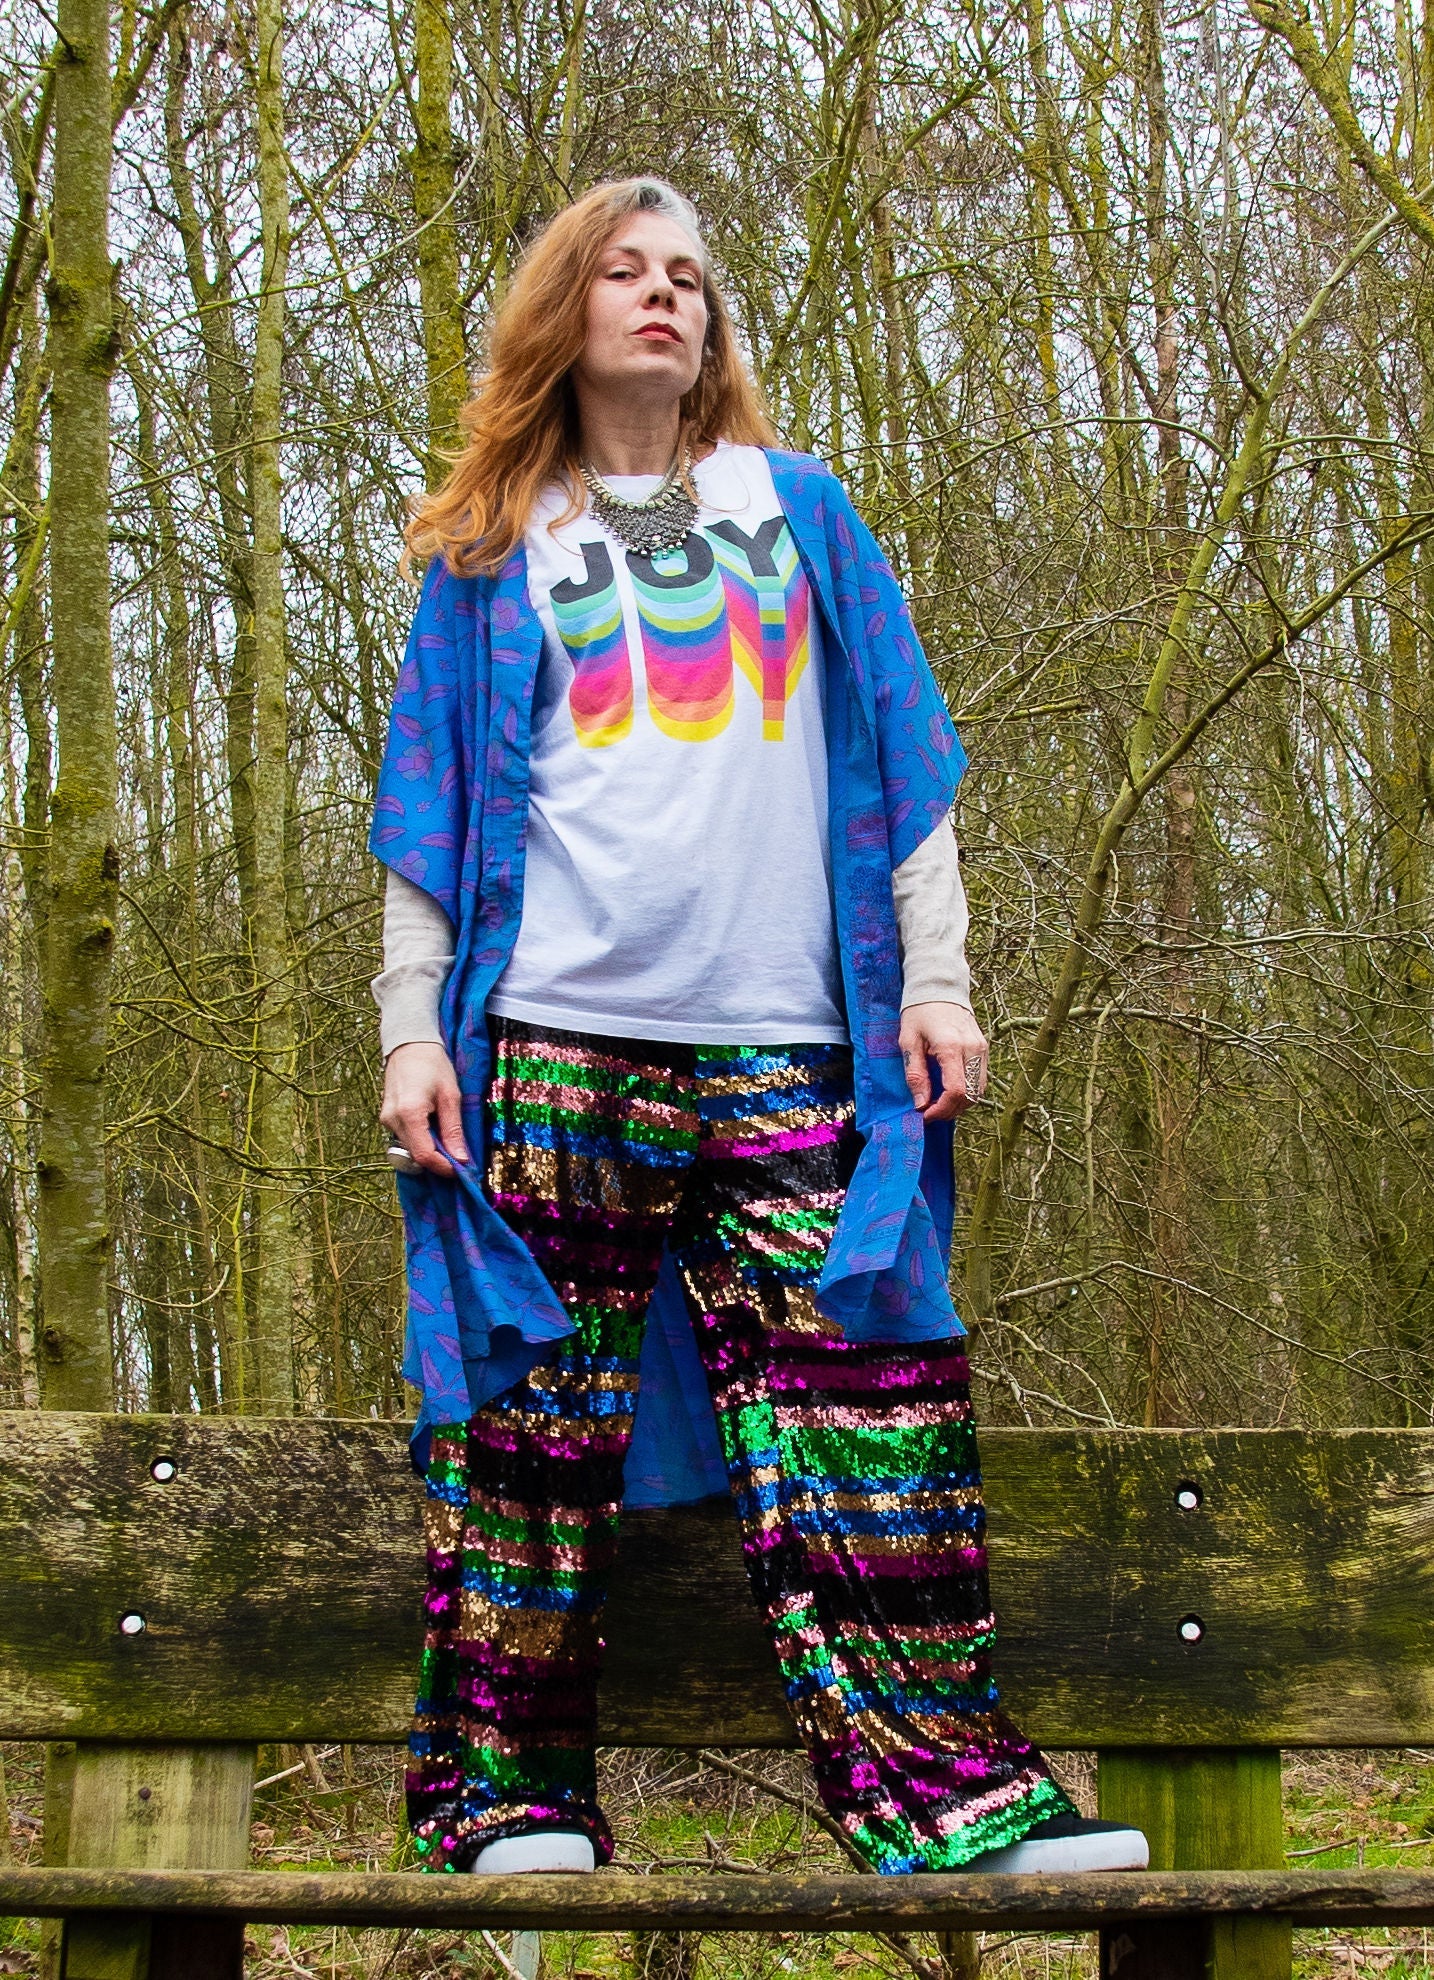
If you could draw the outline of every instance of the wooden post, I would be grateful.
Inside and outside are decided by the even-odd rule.
[[[70,1810],[77,1748],[72,1741],[55,1741],[47,1744],[45,1750],[43,1821],[43,1861],[48,1867],[63,1867],[68,1860]],[[63,1928],[59,1919],[41,1920],[39,1980],[60,1980]]]
[[[941,1971],[941,1980],[980,1980],[981,1970],[980,1937],[975,1931],[937,1933],[937,1942]]]
[[[160,1746],[85,1744],[75,1748],[67,1859],[71,1866],[241,1870],[247,1866],[255,1748],[249,1745]],[[243,1920],[96,1915],[66,1921],[61,1969],[63,1980],[242,1980]]]
[[[1144,1830],[1151,1844],[1151,1869],[1188,1870],[1276,1869],[1285,1867],[1279,1751],[1247,1749],[1106,1750],[1099,1756],[1099,1809],[1103,1819],[1127,1821]],[[1291,1980],[1291,1927],[1279,1919],[1220,1919],[1201,1929],[1190,1924],[1113,1927],[1101,1933],[1101,1980]]]

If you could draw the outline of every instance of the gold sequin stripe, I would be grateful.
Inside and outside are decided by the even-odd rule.
[[[480,1591],[466,1588],[459,1592],[459,1619],[452,1647],[461,1654],[466,1644],[490,1645],[510,1656],[544,1660],[594,1659],[600,1651],[600,1632],[596,1616],[582,1612],[511,1608],[494,1603]]]
[[[487,1176],[491,1190],[534,1200],[527,1215],[558,1220],[570,1208],[575,1209],[582,1229],[600,1211],[614,1219],[616,1228],[644,1223],[650,1216],[667,1214],[678,1200],[682,1185],[682,1170],[654,1169],[645,1171],[640,1181],[645,1194],[640,1204],[635,1199],[636,1181],[631,1174],[631,1163],[577,1151],[540,1148],[520,1140],[490,1144]]]
[[[819,1105],[729,1120],[709,1121],[704,1124],[704,1139],[711,1141],[745,1140],[754,1141],[768,1139],[818,1126],[840,1128],[853,1111]]]
[[[821,1491],[805,1486],[792,1488],[784,1495],[783,1505],[789,1512],[819,1514],[828,1511],[866,1513],[933,1513],[979,1507],[984,1503],[980,1486],[946,1487],[933,1486],[907,1491],[888,1491],[875,1486],[865,1492]],[[754,1485],[762,1477],[761,1471],[749,1474]],[[775,1479],[775,1466],[766,1473],[769,1482]]]
[[[916,1659],[864,1652],[861,1647],[847,1655],[842,1647],[828,1646],[823,1651],[837,1685],[855,1678],[867,1683],[907,1689],[937,1685],[952,1689],[990,1678],[991,1648],[989,1640],[967,1655],[936,1659]],[[798,1637],[774,1639],[782,1646],[779,1654],[799,1668],[807,1664],[812,1646]],[[951,1719],[943,1713],[931,1718],[931,1740],[938,1745],[950,1743]],[[906,1723],[914,1723],[915,1714],[908,1708],[902,1713]]]
[[[577,1415],[557,1415],[537,1402],[530,1409],[511,1403],[505,1406],[502,1419],[504,1426],[521,1434],[548,1459],[559,1459],[568,1454],[576,1465],[582,1462],[583,1452],[574,1446],[599,1440],[625,1439],[631,1434],[633,1410],[615,1411],[611,1414],[584,1418]]]
[[[739,1095],[743,1097],[781,1090],[832,1078],[834,1070],[828,1063],[812,1066],[792,1065],[763,1072],[728,1074],[713,1076],[699,1075],[697,1085],[702,1098]],[[835,1113],[838,1109],[826,1110]]]

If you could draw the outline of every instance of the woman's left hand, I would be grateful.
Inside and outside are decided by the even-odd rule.
[[[927,1121],[954,1120],[985,1093],[989,1052],[987,1041],[970,1008],[946,1002],[928,1002],[907,1006],[901,1013],[899,1040],[906,1080],[915,1106]],[[930,1061],[940,1066],[943,1091],[933,1103]]]

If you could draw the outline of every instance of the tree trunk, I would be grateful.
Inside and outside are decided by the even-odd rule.
[[[286,631],[283,593],[280,442],[286,274],[290,235],[288,173],[283,147],[283,34],[281,0],[259,0],[256,50],[263,272],[256,335],[253,389],[252,456],[254,651],[256,718],[254,843],[256,894],[251,930],[256,1062],[252,1150],[259,1172],[254,1194],[259,1282],[252,1309],[257,1388],[248,1405],[269,1414],[293,1409],[293,1175],[296,1124],[294,994],[287,914],[286,833],[289,793]]]
[[[116,351],[107,223],[112,154],[108,8],[105,0],[62,0],[56,98],[52,277],[49,290],[52,358],[51,579],[54,694],[58,767],[50,808],[50,904],[43,966],[44,1026],[39,1213],[41,1273],[45,1303],[42,1365],[43,1399],[52,1408],[105,1410],[113,1403],[108,1277],[111,1240],[106,1181],[106,1064],[119,866],[115,838],[116,742],[109,617],[109,392]]]
[[[453,73],[453,48],[447,0],[416,0],[415,49],[418,84],[412,164],[414,200],[418,221],[418,267],[427,378],[427,484],[434,488],[449,471],[443,455],[461,442],[457,415],[467,395],[466,359],[458,284],[457,235],[453,208],[455,181],[451,104]]]
[[[4,463],[4,484],[15,506],[10,593],[14,624],[14,670],[25,734],[25,773],[17,817],[14,783],[7,784],[5,816],[17,852],[6,855],[6,1057],[21,1069],[35,1062],[38,1047],[26,1018],[35,960],[43,955],[48,893],[48,854],[51,738],[43,685],[43,662],[46,634],[42,597],[42,565],[45,528],[40,489],[39,422],[48,373],[42,353],[38,300],[33,293],[24,302],[20,330],[20,360],[15,393],[15,427]],[[15,1339],[21,1399],[25,1407],[39,1406],[38,1347],[40,1332],[33,1181],[34,1145],[28,1079],[17,1081],[17,1109],[10,1174],[11,1213],[15,1236]],[[27,920],[33,948],[23,939]],[[9,762],[9,718],[4,725]]]
[[[1146,212],[1149,274],[1154,311],[1156,449],[1159,468],[1155,545],[1154,594],[1159,618],[1167,617],[1178,591],[1188,548],[1188,468],[1179,439],[1180,330],[1175,285],[1177,253],[1169,235],[1168,158],[1170,141],[1160,0],[1147,0],[1143,8],[1144,95],[1148,141]],[[1172,1022],[1156,1040],[1154,1056],[1155,1167],[1151,1182],[1152,1261],[1166,1280],[1153,1286],[1147,1343],[1144,1421],[1149,1428],[1172,1421],[1169,1344],[1186,1336],[1190,1180],[1186,1149],[1198,1096],[1190,1032]],[[1194,903],[1197,796],[1193,767],[1187,758],[1172,766],[1163,789],[1165,840],[1158,933],[1167,950],[1161,1001],[1173,1020],[1191,1010],[1190,940]],[[1190,703],[1188,662],[1183,652],[1172,673],[1165,711],[1171,730],[1178,732],[1187,721]]]
[[[223,241],[214,276],[209,276],[205,256],[206,223],[199,210],[187,148],[186,98],[191,56],[186,27],[178,21],[169,28],[169,55],[164,106],[165,156],[187,276],[202,337],[208,422],[209,465],[218,500],[225,583],[237,633],[225,701],[225,747],[233,839],[242,915],[246,928],[252,919],[257,891],[254,869],[254,685],[252,563],[250,497],[243,473],[250,454],[244,429],[245,366],[237,344],[231,260],[223,211],[211,215],[210,232]]]

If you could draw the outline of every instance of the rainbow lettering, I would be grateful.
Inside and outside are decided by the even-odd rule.
[[[581,545],[586,571],[583,580],[564,580],[552,587],[550,598],[559,635],[574,665],[574,676],[568,693],[578,743],[589,748],[609,745],[627,735],[632,727],[633,686],[627,639],[612,565],[606,545],[601,540]]]
[[[730,721],[733,705],[733,666],[722,577],[718,574],[712,547],[703,533],[693,532],[679,549],[652,557],[629,550],[627,560],[635,591],[642,638],[650,709],[657,728],[683,741],[705,741],[721,732]]]
[[[781,516],[766,520],[752,536],[725,519],[710,528],[726,591],[732,650],[737,665],[762,698],[764,740],[783,740],[786,706],[810,658],[809,589],[791,533]]]
[[[653,557],[629,550],[626,557],[636,599],[651,716],[659,731],[681,741],[706,741],[725,730],[733,713],[735,672],[739,671],[761,698],[763,740],[783,741],[787,707],[810,658],[810,593],[792,535],[783,517],[769,518],[751,535],[727,519],[689,534],[680,548]],[[600,540],[581,544],[586,575],[554,585],[551,598],[557,630],[575,668],[568,699],[578,741],[585,747],[605,747],[627,736],[633,724],[633,684],[626,628],[608,546]]]

